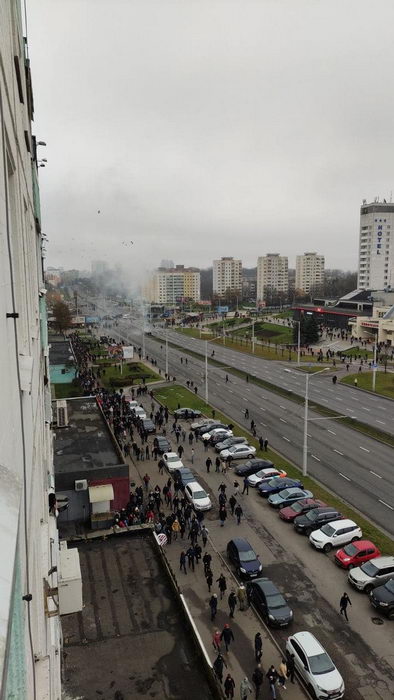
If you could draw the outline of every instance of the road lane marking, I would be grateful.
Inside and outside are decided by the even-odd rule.
[[[346,480],[350,482],[352,480],[345,475],[339,472],[339,475],[345,479]]]
[[[231,402],[227,400],[226,399],[226,403],[230,405],[231,405]]]
[[[243,400],[247,401],[249,400],[245,397],[241,397],[243,398]]]
[[[262,407],[260,407],[260,410],[264,412],[266,412],[266,409]]]
[[[227,390],[230,392],[228,393],[234,393],[231,389]]]
[[[280,421],[286,423],[288,422],[284,419],[282,418],[281,418],[280,417]]]
[[[362,406],[363,410],[370,411],[370,409],[365,407],[363,407]]]
[[[280,405],[280,408],[284,409],[285,411],[286,409],[286,407],[282,405]]]
[[[265,427],[267,427],[267,424],[266,424],[262,422],[260,424]]]
[[[364,451],[368,452],[369,454],[370,450],[362,446],[359,446],[361,450],[362,449]]]
[[[252,390],[245,388],[245,391],[249,392]]]
[[[380,503],[381,503],[387,507],[388,508],[392,510],[394,510],[394,507],[393,507],[382,500],[380,499],[378,499]]]
[[[315,459],[316,461],[320,462],[321,460],[316,456],[312,454],[311,457]]]
[[[283,436],[281,437],[288,442],[290,442],[290,441],[287,437]]]
[[[377,478],[381,479],[384,478],[380,475],[371,470],[370,469],[370,473],[377,477]]]
[[[339,401],[343,401],[343,399],[339,397],[334,397]]]
[[[376,423],[377,422],[384,425],[387,424],[385,422],[380,420],[376,419]]]
[[[328,432],[334,435],[336,435],[336,433],[332,430],[328,429]]]
[[[332,450],[342,456],[344,456],[344,454],[338,450],[336,449]]]

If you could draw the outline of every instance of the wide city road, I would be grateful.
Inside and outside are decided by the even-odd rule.
[[[392,467],[393,455],[392,448],[348,428],[338,420],[327,419],[310,410],[308,429],[308,469],[310,474],[390,534],[394,536],[394,475]],[[300,466],[302,462],[303,436],[303,408],[293,402],[232,375],[229,376],[229,383],[225,382],[225,370],[209,365],[208,370],[210,403],[241,424],[249,428],[251,418],[256,422],[258,434],[269,439],[269,444],[287,459]],[[204,397],[205,378],[203,362],[169,346],[168,358],[170,374],[182,383],[192,380],[197,384],[199,395]],[[138,329],[131,328],[129,323],[121,321],[110,329],[102,329],[101,333],[110,333],[113,337],[140,346],[141,342]],[[147,354],[157,360],[159,366],[164,372],[165,364],[165,345],[146,335],[145,348]],[[244,411],[247,406],[249,410],[249,420],[245,420]],[[188,356],[188,365],[180,360]]]

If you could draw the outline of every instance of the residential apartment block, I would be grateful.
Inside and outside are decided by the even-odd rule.
[[[284,293],[288,293],[288,258],[277,253],[273,253],[258,257],[257,266],[257,302],[265,300],[267,290]]]
[[[359,257],[358,270],[358,289],[382,290],[394,286],[394,204],[385,201],[381,202],[377,202],[362,205],[360,211]]]
[[[145,288],[145,295],[148,301],[153,303],[169,305],[175,305],[186,299],[191,299],[194,301],[200,301],[200,271],[195,268],[186,268],[182,265],[177,265],[171,269],[165,269],[159,268],[155,273],[151,282]]]
[[[228,290],[241,292],[242,288],[242,261],[231,257],[223,257],[219,260],[213,260],[213,293],[219,296],[225,295]]]
[[[30,67],[22,26],[20,1],[2,0],[0,12],[0,127],[1,131],[0,146],[1,172],[0,183],[0,367],[1,404],[0,459],[0,540],[1,562],[0,591],[0,697],[22,700],[56,700],[61,697],[61,635],[58,600],[58,554],[59,550],[56,509],[49,506],[55,498],[52,455],[51,410],[46,312],[46,293],[43,276],[42,245],[37,167],[37,143],[31,131],[33,104]]]
[[[307,252],[301,255],[296,256],[296,274],[295,287],[297,291],[308,293],[324,284],[324,275],[325,261],[324,256],[319,255],[315,252]]]

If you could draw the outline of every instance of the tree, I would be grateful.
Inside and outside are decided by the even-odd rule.
[[[309,345],[316,343],[319,339],[319,327],[316,319],[313,315],[306,317],[305,321],[304,332],[304,336],[305,344]]]
[[[61,301],[59,301],[54,304],[53,309],[53,313],[55,320],[55,324],[59,332],[63,332],[71,327],[71,315],[68,305]]]

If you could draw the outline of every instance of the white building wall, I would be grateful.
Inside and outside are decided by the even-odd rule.
[[[364,289],[379,290],[394,286],[394,204],[380,203],[377,202],[361,206],[360,219],[359,252],[358,279],[358,288]]]
[[[277,254],[268,254],[265,256],[259,256],[257,263],[257,301],[263,301],[265,297],[264,290],[268,287],[279,292],[288,293],[288,257]]]
[[[37,170],[34,161],[34,145],[32,141],[28,91],[26,85],[24,47],[18,2],[3,0],[0,4],[0,48],[2,69],[0,75],[0,382],[2,399],[0,409],[0,544],[1,558],[0,595],[0,695],[5,698],[14,697],[20,700],[60,700],[60,624],[58,616],[48,617],[45,612],[44,580],[52,587],[56,587],[56,573],[49,576],[51,547],[53,566],[57,561],[57,531],[55,518],[48,513],[48,486],[52,472],[52,440],[45,405],[45,398],[49,389],[44,378],[48,376],[45,322],[45,306],[42,295],[41,236],[35,220],[39,218],[38,202],[33,192]],[[19,85],[13,56],[18,56],[20,80]],[[32,597],[30,602],[21,600],[20,592]],[[30,644],[29,622],[31,628],[32,648]]]
[[[213,293],[220,296],[225,294],[228,289],[233,291],[242,289],[242,261],[231,257],[224,257],[219,260],[213,260]]]
[[[325,261],[324,257],[314,252],[307,252],[302,255],[296,256],[296,273],[295,288],[306,293],[317,287],[318,287],[324,283],[324,279]]]

